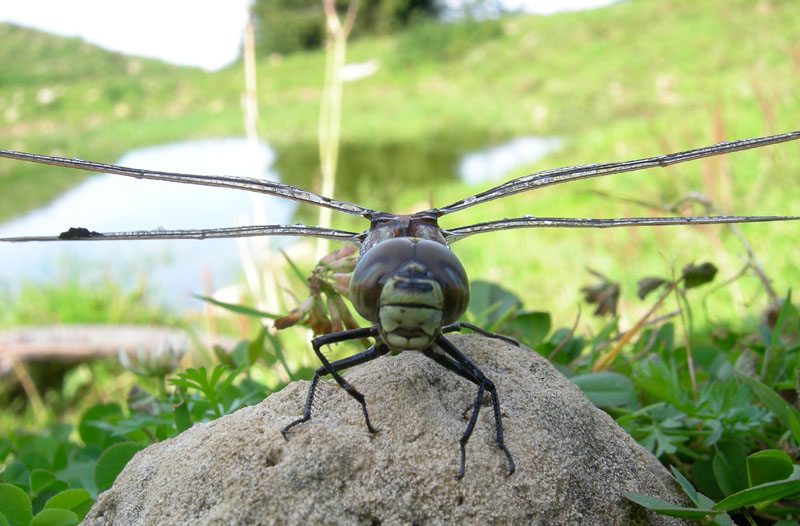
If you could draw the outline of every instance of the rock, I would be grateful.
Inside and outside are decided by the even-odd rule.
[[[477,388],[415,351],[386,356],[349,370],[346,378],[366,396],[371,419],[380,432],[372,436],[366,429],[360,405],[330,380],[321,382],[311,420],[292,429],[286,442],[279,430],[301,415],[308,382],[296,382],[258,404],[206,424],[198,424],[177,437],[153,445],[138,453],[120,474],[112,488],[99,496],[83,525],[151,525],[384,524],[665,525],[690,523],[646,512],[622,498],[630,490],[686,506],[687,502],[676,483],[654,456],[640,446],[537,353],[493,338],[458,335],[449,337],[498,386],[506,443],[516,462],[517,472],[507,477],[506,457],[494,444],[494,421],[488,394],[467,450],[466,476],[456,481],[460,460],[458,442],[469,418]]]

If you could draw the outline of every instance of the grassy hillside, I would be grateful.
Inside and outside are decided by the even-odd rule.
[[[800,75],[799,12],[792,0],[629,1],[605,9],[545,17],[509,18],[476,27],[424,25],[392,38],[354,42],[348,51],[349,62],[379,61],[379,73],[345,86],[341,198],[397,212],[444,204],[489,186],[469,188],[446,177],[430,185],[431,166],[446,167],[464,151],[520,134],[558,136],[565,140],[564,149],[514,175],[557,166],[629,159],[706,145],[723,140],[770,134],[798,128]],[[107,53],[79,42],[0,25],[2,71],[0,78],[0,147],[112,162],[127,149],[187,138],[243,134],[239,106],[243,75],[238,65],[213,74]],[[590,266],[623,282],[625,303],[634,303],[635,281],[647,273],[667,274],[691,261],[714,260],[727,278],[741,268],[739,244],[724,228],[672,228],[646,230],[509,232],[467,239],[454,247],[473,278],[491,279],[517,291],[531,308],[557,311],[564,325],[574,314],[579,287],[589,281],[584,269]],[[800,215],[795,176],[800,165],[800,147],[791,144],[683,166],[546,189],[447,217],[445,227],[520,215],[603,217],[650,215],[651,211],[587,193],[594,189],[660,204],[673,202],[690,191],[704,192],[728,213]],[[258,66],[260,131],[279,153],[279,169],[289,183],[313,188],[318,106],[325,60],[320,52],[260,58]],[[0,219],[48,199],[77,176],[3,160],[0,164]],[[779,291],[792,285],[800,274],[797,224],[767,224],[742,227]],[[748,279],[713,296],[711,312],[754,317],[764,298],[756,279]],[[366,226],[344,217],[339,226],[354,230]]]

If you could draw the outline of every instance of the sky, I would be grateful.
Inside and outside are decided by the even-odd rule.
[[[107,49],[133,55],[155,58],[175,64],[199,67],[209,71],[217,70],[236,60],[239,55],[249,0],[6,0],[0,10],[0,22],[9,22],[64,36],[78,36],[91,43]],[[542,14],[596,7],[610,4],[615,0],[500,0],[507,9]],[[448,5],[456,5],[465,0],[445,0]]]
[[[135,55],[156,58],[175,64],[195,66],[211,71],[221,68],[235,60],[239,56],[249,0],[7,0],[0,9],[0,22],[9,22],[64,36],[79,36],[89,42],[110,50]]]

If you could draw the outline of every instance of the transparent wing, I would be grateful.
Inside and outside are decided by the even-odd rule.
[[[783,221],[799,220],[800,217],[792,216],[721,216],[656,218],[650,217],[601,219],[565,218],[546,218],[528,216],[519,218],[500,220],[480,223],[444,231],[445,240],[451,243],[475,234],[522,228],[605,228],[646,226],[701,225],[737,223]]]
[[[664,167],[705,157],[713,156],[800,139],[800,130],[779,135],[720,143],[712,146],[649,158],[615,163],[595,164],[557,168],[520,177],[475,195],[462,199],[442,208],[432,210],[438,217],[489,201],[529,190],[584,179],[604,176],[656,167]]]
[[[124,240],[169,239],[193,239],[197,240],[217,238],[231,238],[261,236],[294,236],[322,238],[360,246],[360,234],[356,233],[331,229],[298,225],[287,226],[281,225],[263,225],[261,226],[251,226],[211,229],[185,230],[159,230],[100,233],[83,228],[72,228],[56,236],[37,236],[0,238],[0,242],[57,241],[101,241]]]
[[[79,159],[72,159],[5,150],[0,150],[0,157],[36,163],[84,170],[102,173],[111,173],[135,178],[165,181],[187,184],[231,188],[266,194],[325,207],[348,214],[371,218],[375,211],[351,203],[332,199],[290,185],[259,179],[230,176],[208,176],[146,170],[93,162]]]

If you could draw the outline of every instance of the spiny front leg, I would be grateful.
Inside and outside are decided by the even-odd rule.
[[[460,471],[456,478],[459,479],[463,477],[465,472],[466,454],[466,445],[474,429],[480,409],[485,389],[485,382],[480,382],[475,401],[473,405],[473,411],[467,426],[459,442],[461,457],[461,466]],[[513,460],[512,463],[511,471],[513,472]]]
[[[456,361],[472,372],[475,376],[478,382],[489,392],[492,400],[493,409],[495,424],[496,446],[504,452],[508,462],[508,471],[507,476],[513,474],[515,470],[515,464],[511,454],[504,442],[502,420],[502,415],[499,403],[499,396],[496,388],[493,382],[486,377],[482,371],[466,356],[448,341],[444,337],[440,337],[440,347]],[[478,405],[482,395],[479,388],[478,398],[476,400],[476,405]]]
[[[311,416],[311,409],[317,385],[321,374],[327,374],[327,370],[324,366],[320,366],[315,372],[311,380],[305,403],[303,417],[292,422],[285,426],[281,431],[283,438],[288,441],[287,433],[292,427],[310,420]]]
[[[374,336],[377,332],[374,328],[370,327],[321,336],[312,340],[312,347],[323,365],[316,369],[311,381],[305,403],[303,417],[290,423],[281,431],[284,438],[288,441],[287,432],[294,426],[307,421],[311,418],[311,409],[319,379],[322,375],[331,374],[341,387],[361,404],[368,430],[373,433],[377,432],[371,425],[367,411],[364,397],[339,375],[338,371],[370,361],[384,355],[389,351],[385,345],[374,346],[358,354],[330,363],[321,351],[321,346],[356,339],[361,339]]]
[[[478,392],[473,407],[472,415],[460,442],[461,464],[457,479],[461,479],[465,475],[466,455],[465,448],[474,428],[479,412],[484,392],[489,390],[492,400],[495,420],[496,444],[504,453],[508,462],[508,476],[515,472],[515,465],[513,458],[504,443],[502,427],[502,419],[496,387],[468,358],[443,337],[439,337],[436,344],[451,356],[445,356],[429,348],[423,350],[423,354],[449,370],[468,380],[478,386]]]

